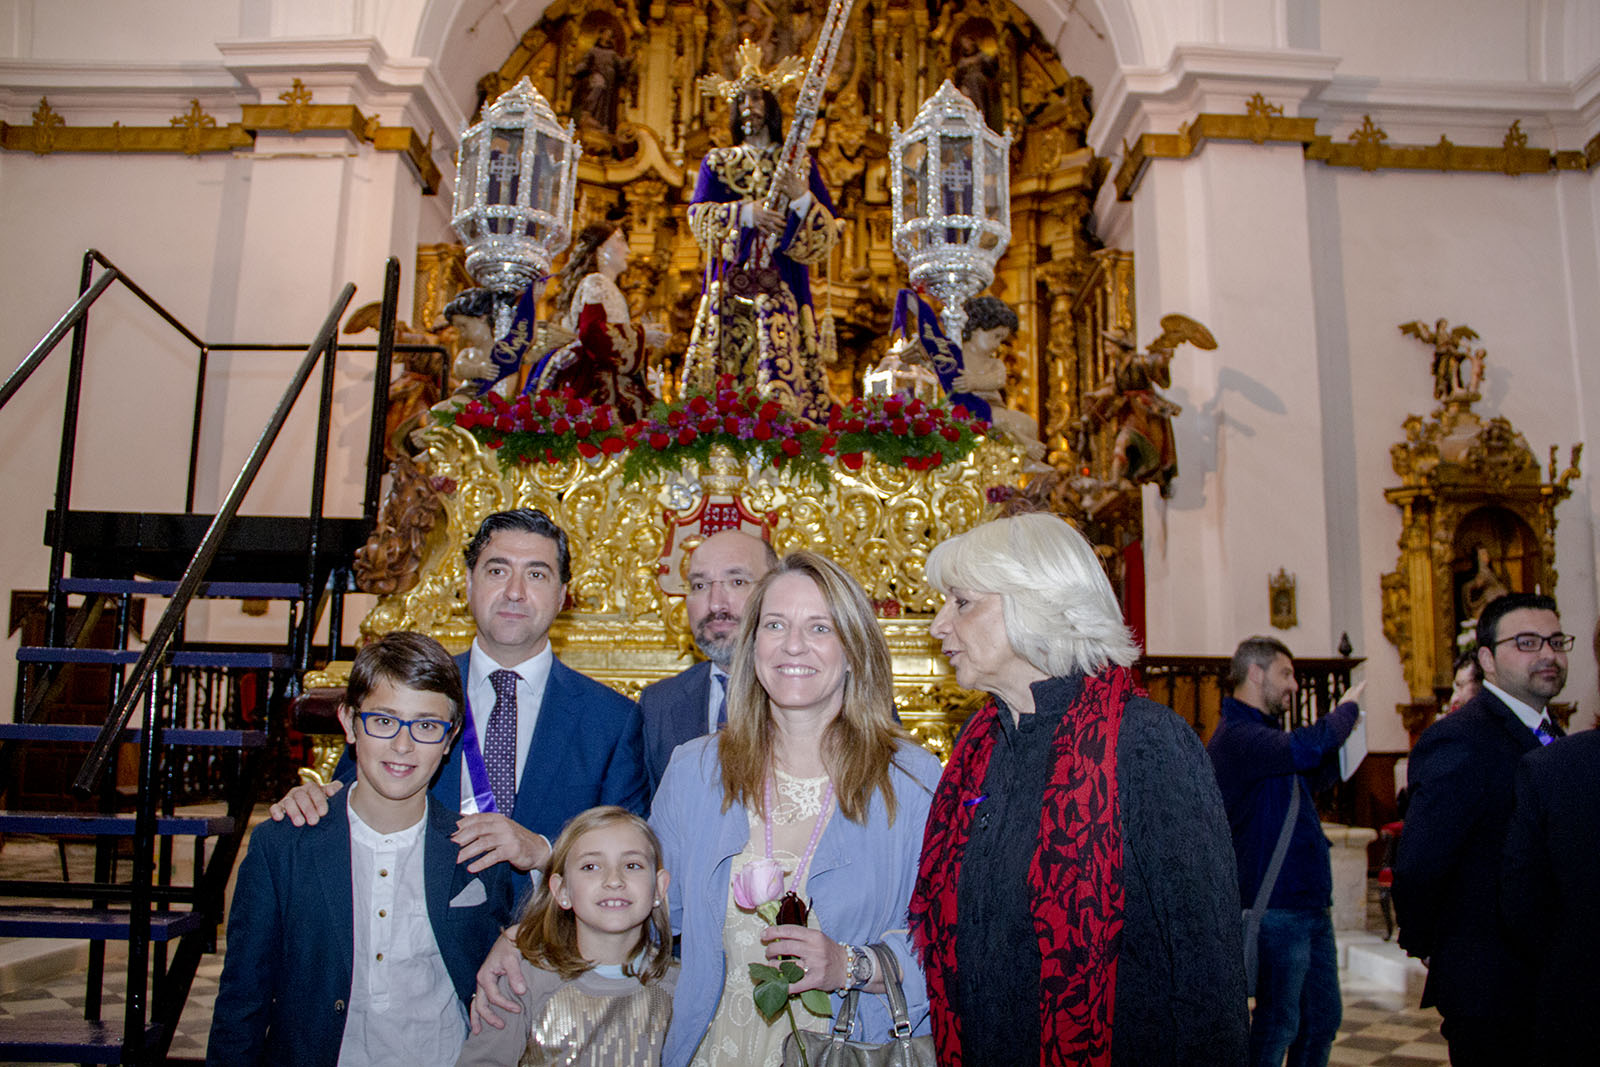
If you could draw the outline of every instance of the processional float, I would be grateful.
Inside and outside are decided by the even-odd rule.
[[[568,607],[551,631],[562,661],[629,694],[686,666],[694,647],[683,601],[682,561],[704,536],[739,525],[765,535],[780,554],[807,547],[847,565],[871,595],[894,657],[897,702],[907,727],[943,755],[975,699],[957,687],[926,628],[939,600],[922,573],[932,546],[991,517],[1022,482],[1023,450],[959,407],[900,393],[865,395],[836,407],[825,422],[808,423],[780,410],[746,383],[724,378],[710,392],[679,397],[625,429],[582,396],[484,393],[475,400],[446,402],[413,438],[426,450],[419,463],[438,503],[413,584],[383,596],[361,625],[368,636],[406,628],[431,633],[456,652],[469,644],[474,628],[465,601],[464,543],[488,512],[522,506],[542,509],[569,533],[573,564]],[[562,129],[542,95],[524,78],[463,133],[453,216],[474,278],[497,294],[496,374],[537,346],[530,311],[547,272],[570,238],[573,178],[580,152],[571,124]],[[903,134],[895,128],[894,243],[921,291],[942,302],[943,333],[960,341],[964,300],[988,285],[1010,237],[1006,138],[987,129],[977,111],[946,82]],[[832,0],[777,163],[779,177],[801,167],[852,2]],[[784,182],[773,178],[766,205],[779,210]]]

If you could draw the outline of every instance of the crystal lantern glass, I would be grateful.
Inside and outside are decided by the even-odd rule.
[[[909,128],[902,132],[896,123],[891,130],[892,241],[896,254],[908,265],[911,285],[937,298],[943,305],[941,317],[947,336],[959,344],[966,317],[963,303],[993,283],[995,265],[1010,241],[1009,154],[1011,134],[990,131],[974,104],[946,79],[937,92],[922,105]]]
[[[571,121],[563,128],[545,99],[525,76],[483,112],[480,122],[462,130],[451,223],[467,248],[466,268],[478,283],[507,299],[515,296],[533,282],[548,275],[551,263],[570,241],[577,163],[581,152]]]

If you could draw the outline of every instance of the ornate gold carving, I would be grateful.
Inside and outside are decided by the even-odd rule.
[[[1432,328],[1409,322],[1400,329],[1434,347],[1435,395],[1441,405],[1426,419],[1412,414],[1403,423],[1405,439],[1391,447],[1392,465],[1402,484],[1384,493],[1403,512],[1398,569],[1381,577],[1383,633],[1399,650],[1413,704],[1435,702],[1435,690],[1448,688],[1458,634],[1471,626],[1472,579],[1499,581],[1504,571],[1510,590],[1554,592],[1558,576],[1555,567],[1555,507],[1571,493],[1570,483],[1579,476],[1580,446],[1573,446],[1569,467],[1558,475],[1555,450],[1552,446],[1548,482],[1542,482],[1540,463],[1521,434],[1502,416],[1485,421],[1472,411],[1485,352],[1463,352],[1462,342],[1478,337],[1470,328],[1441,320]],[[1464,362],[1475,367],[1469,384],[1459,377]]]
[[[201,135],[202,131],[215,128],[217,124],[215,118],[203,110],[198,99],[191,99],[189,111],[169,120],[171,125],[183,131],[183,150],[185,154],[194,155],[201,151],[202,140]]]
[[[1368,114],[1342,145],[1315,131],[1315,119],[1286,117],[1258,92],[1246,103],[1246,116],[1201,113],[1173,134],[1146,133],[1133,143],[1123,142],[1123,159],[1113,180],[1120,200],[1130,200],[1150,163],[1158,159],[1186,159],[1198,152],[1207,141],[1249,141],[1258,145],[1270,142],[1303,144],[1306,158],[1331,166],[1356,167],[1368,172],[1384,169],[1399,169],[1515,175],[1550,173],[1560,170],[1586,170],[1600,165],[1600,134],[1588,142],[1583,151],[1531,148],[1518,120],[1512,123],[1500,146],[1461,146],[1442,136],[1432,145],[1389,145],[1387,132],[1376,125]]]
[[[1259,145],[1264,143],[1272,131],[1272,118],[1284,116],[1284,108],[1267,101],[1262,93],[1257,92],[1246,102],[1246,113],[1250,120],[1247,127],[1252,141]]]
[[[39,107],[32,114],[35,143],[34,151],[40,155],[46,155],[54,150],[56,130],[65,125],[65,120],[51,108],[46,97],[41,96]]]
[[[1285,568],[1280,568],[1276,575],[1269,576],[1268,580],[1270,624],[1275,628],[1287,630],[1297,626],[1296,577],[1287,573]]]
[[[1114,179],[1119,199],[1130,200],[1151,161],[1155,159],[1186,159],[1198,152],[1209,141],[1246,141],[1257,144],[1276,143],[1311,144],[1315,138],[1315,119],[1289,116],[1262,110],[1243,115],[1200,113],[1176,134],[1143,133],[1133,145],[1124,144],[1124,158]]]
[[[293,79],[291,89],[278,95],[278,99],[283,100],[288,106],[288,130],[292,133],[301,133],[306,127],[307,106],[313,98],[313,93],[305,87],[301,79],[297,77]]]
[[[1020,482],[1021,450],[987,440],[963,462],[919,472],[868,461],[855,473],[837,467],[827,490],[793,480],[788,472],[767,471],[754,481],[731,457],[714,457],[712,467],[644,486],[623,483],[621,457],[502,470],[494,453],[455,427],[433,426],[419,435],[427,447],[427,469],[435,484],[454,483],[442,497],[445,518],[426,539],[413,586],[382,597],[360,626],[368,637],[403,628],[430,633],[458,653],[468,645],[474,628],[465,604],[462,546],[486,513],[526,505],[543,510],[568,532],[572,559],[569,607],[551,632],[563,661],[628,693],[683,668],[691,643],[680,597],[666,594],[659,579],[669,531],[710,500],[730,502],[768,522],[775,550],[816,549],[846,564],[874,598],[894,656],[897,689],[907,699],[901,715],[930,740],[930,747],[946,746],[962,718],[948,718],[972,699],[956,689],[926,629],[939,600],[921,573],[927,552],[935,543],[978,524],[996,511],[987,491]]]
[[[382,151],[403,152],[416,171],[425,195],[435,195],[443,176],[432,158],[433,134],[425,141],[410,127],[386,127],[349,105],[311,105],[312,94],[297,77],[291,90],[279,95],[284,105],[243,105],[241,122],[221,125],[192,98],[188,111],[172,118],[167,127],[129,127],[116,122],[107,127],[69,127],[42,97],[31,126],[24,127],[0,123],[0,149],[33,152],[40,155],[61,152],[182,152],[189,155],[251,148],[257,130],[279,130],[296,134],[304,132],[343,132]]]
[[[375,529],[368,542],[356,551],[353,570],[358,588],[365,593],[392,594],[406,591],[415,585],[428,538],[444,511],[437,487],[411,459],[403,455],[395,458],[390,467],[391,485]]]
[[[1355,162],[1364,170],[1369,172],[1377,169],[1378,162],[1383,142],[1389,138],[1387,132],[1375,125],[1370,115],[1365,115],[1361,126],[1350,134],[1348,138],[1354,148]]]

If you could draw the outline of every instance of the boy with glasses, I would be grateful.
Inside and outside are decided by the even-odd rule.
[[[1564,688],[1572,637],[1562,632],[1556,602],[1546,595],[1513,592],[1486,605],[1477,623],[1477,656],[1484,675],[1484,690],[1461,708],[1428,727],[1410,756],[1410,802],[1394,868],[1393,899],[1399,915],[1401,947],[1430,964],[1421,1004],[1439,1008],[1453,1065],[1524,1063],[1534,1015],[1533,980],[1525,960],[1513,952],[1501,922],[1500,892],[1502,852],[1514,803],[1514,776],[1521,757],[1563,734],[1548,715],[1548,704]]]
[[[457,863],[456,816],[428,797],[428,788],[457,734],[462,715],[461,674],[440,644],[422,634],[395,632],[360,650],[339,715],[357,764],[355,784],[329,800],[328,815],[311,828],[266,821],[255,830],[233,896],[223,972],[214,1011],[207,1057],[208,1064],[338,1065],[454,1063],[465,1040],[475,970],[512,914],[511,870],[499,863],[476,875]]]

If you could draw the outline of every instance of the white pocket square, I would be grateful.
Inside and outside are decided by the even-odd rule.
[[[487,901],[487,894],[486,889],[480,878],[473,878],[449,903],[450,908],[479,906]]]

